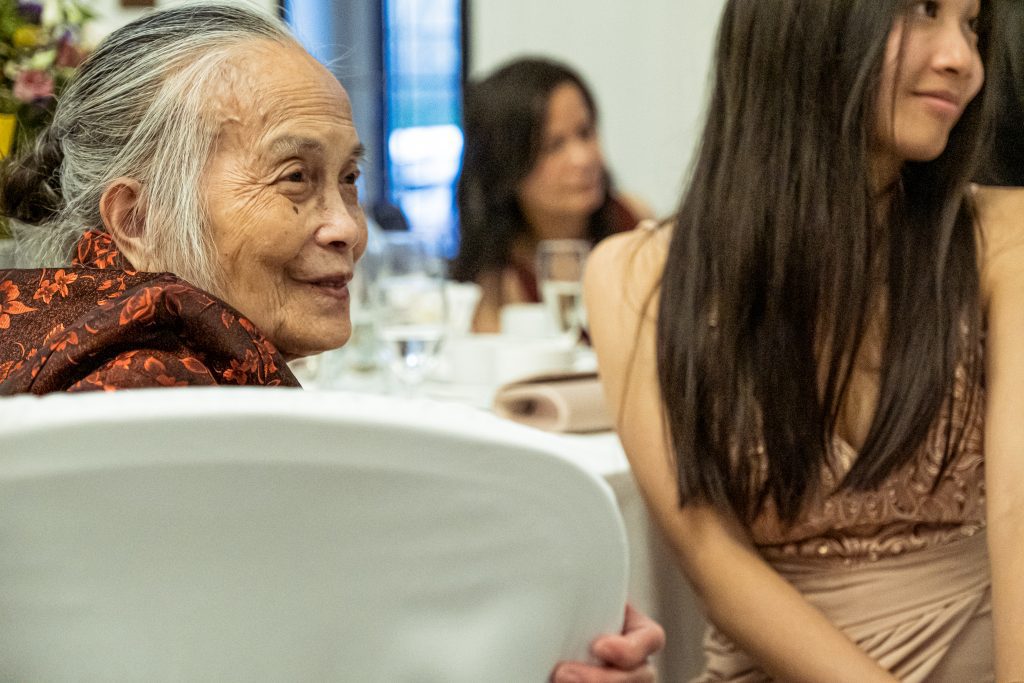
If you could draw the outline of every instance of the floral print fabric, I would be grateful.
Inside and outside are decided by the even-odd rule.
[[[135,272],[106,233],[90,231],[79,241],[71,267],[0,271],[0,395],[190,385],[242,385],[299,386],[276,348],[247,319],[225,303],[170,274]]]

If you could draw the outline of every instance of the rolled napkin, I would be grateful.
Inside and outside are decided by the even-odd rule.
[[[601,385],[596,373],[560,373],[540,375],[505,384],[495,394],[493,409],[498,416],[540,429],[555,432],[588,432],[608,430],[614,425],[606,407]]]

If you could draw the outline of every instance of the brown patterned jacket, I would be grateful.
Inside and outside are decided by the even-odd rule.
[[[0,395],[190,385],[244,385],[299,386],[277,349],[246,318],[225,303],[170,274],[136,272],[105,233],[92,230],[81,237],[71,267],[0,271]]]

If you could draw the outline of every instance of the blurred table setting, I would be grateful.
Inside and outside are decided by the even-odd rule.
[[[579,279],[587,251],[578,244],[558,244],[540,249],[538,272],[546,302],[507,304],[501,311],[501,333],[476,335],[470,330],[481,289],[475,284],[445,280],[444,261],[417,237],[406,233],[385,233],[358,264],[355,279],[350,283],[352,338],[344,348],[289,364],[306,389],[400,395],[472,406],[527,425],[558,433],[566,457],[605,480],[613,490],[624,520],[630,545],[630,600],[665,626],[669,641],[657,664],[664,681],[684,680],[699,672],[702,659],[700,643],[704,625],[692,594],[649,516],[604,403],[593,350],[580,338],[586,326]]]
[[[490,409],[496,396],[502,399],[501,415],[555,431],[600,431],[610,429],[596,375],[596,361],[592,350],[579,339],[584,323],[579,279],[585,254],[575,240],[553,240],[568,244],[570,251],[540,258],[543,269],[558,271],[564,279],[543,287],[550,293],[545,303],[520,303],[504,306],[501,315],[501,334],[475,334],[470,329],[480,294],[479,285],[444,279],[445,261],[418,235],[402,232],[381,234],[357,266],[355,279],[350,283],[352,337],[344,348],[292,363],[292,369],[306,388],[337,388],[383,394],[396,393],[456,401]],[[579,404],[587,415],[575,421],[569,413]],[[535,418],[558,410],[558,418],[538,422]],[[536,401],[529,401],[530,387],[538,387]],[[513,395],[505,400],[505,386]]]

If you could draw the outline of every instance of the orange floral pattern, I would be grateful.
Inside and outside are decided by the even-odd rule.
[[[235,385],[299,386],[275,347],[253,324],[225,303],[170,274],[138,272],[125,260],[107,234],[91,230],[80,239],[70,268],[0,271],[0,380],[0,395],[59,391],[110,390],[158,386]]]
[[[59,269],[53,275],[53,280],[42,277],[38,287],[33,297],[34,300],[42,299],[45,305],[50,305],[54,296],[59,295],[65,298],[69,295],[68,285],[73,283],[77,280],[78,275],[74,273],[68,273],[63,269]]]
[[[36,310],[27,306],[19,300],[21,295],[21,290],[13,281],[9,280],[0,281],[0,329],[8,329],[11,325],[12,320],[11,316],[29,313]]]
[[[114,269],[127,271],[134,275],[134,269],[120,253],[113,241],[107,234],[100,231],[88,231],[76,245],[76,256],[73,263],[92,267],[100,270]]]

